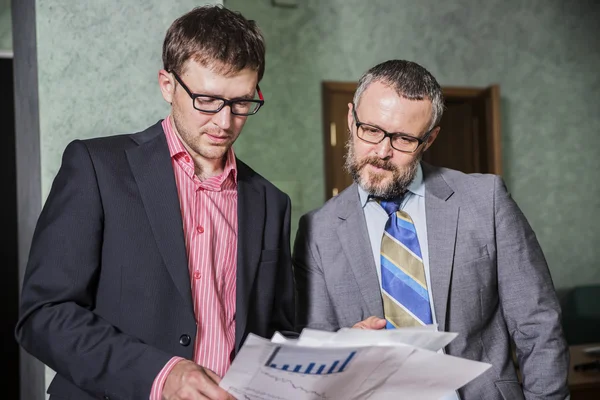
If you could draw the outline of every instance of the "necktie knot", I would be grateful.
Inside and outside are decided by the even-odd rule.
[[[386,211],[388,215],[392,215],[400,209],[401,202],[402,200],[403,199],[399,198],[397,199],[386,200],[382,200],[381,199],[380,204],[385,211]]]

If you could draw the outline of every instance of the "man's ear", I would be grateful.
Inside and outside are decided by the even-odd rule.
[[[175,89],[175,84],[173,75],[162,68],[158,73],[158,81],[161,92],[164,99],[170,104],[174,101],[173,100]]]
[[[426,141],[424,152],[428,150],[435,140],[441,129],[441,128],[442,127],[439,126],[435,127],[428,137]]]
[[[349,133],[351,134],[352,130],[352,126],[354,123],[354,119],[352,113],[353,108],[353,104],[352,103],[348,103],[348,112],[347,116],[348,126]]]

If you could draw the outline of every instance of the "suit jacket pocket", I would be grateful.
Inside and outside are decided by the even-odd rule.
[[[458,266],[459,265],[467,264],[483,259],[489,259],[488,245],[484,245],[482,246],[475,246],[465,247],[461,249],[457,249],[457,251],[454,257],[454,265]]]
[[[495,384],[497,388],[501,394],[504,400],[525,400],[522,388],[518,381],[496,381]]]
[[[469,257],[465,261],[465,257],[456,257],[454,262],[453,273],[453,289],[471,288],[472,290],[487,286],[497,286],[496,262],[491,259],[487,250],[487,246],[484,246]]]
[[[274,262],[278,261],[279,257],[279,249],[266,249],[261,251],[260,263],[270,262]]]

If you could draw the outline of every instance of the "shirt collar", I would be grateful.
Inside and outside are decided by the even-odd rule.
[[[228,177],[230,176],[234,183],[237,184],[237,166],[236,159],[233,147],[230,147],[226,155],[226,161],[223,174],[221,175],[223,178],[222,182]]]
[[[179,156],[189,156],[188,152],[174,130],[171,117],[170,115],[162,121],[163,130],[166,136],[171,159],[175,160]],[[210,178],[211,180],[215,179],[214,183],[220,187],[226,179],[230,176],[234,183],[237,184],[237,166],[236,159],[233,147],[231,147],[226,154],[226,159],[223,173],[216,177]]]
[[[417,167],[415,175],[413,179],[407,189],[410,192],[414,194],[419,196],[424,197],[425,191],[422,168],[420,162]],[[369,193],[364,190],[359,184],[358,189],[360,201],[363,208],[367,205],[368,201],[372,199],[369,198]]]

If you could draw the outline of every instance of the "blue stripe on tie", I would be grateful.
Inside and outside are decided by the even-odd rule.
[[[393,217],[396,221],[396,225],[410,231],[416,236],[416,230],[414,224],[407,221],[403,218],[399,217],[396,215]]]
[[[382,265],[385,268],[381,268],[382,280],[382,286],[385,291],[389,293],[392,297],[406,308],[424,323],[428,324],[432,323],[431,311],[428,297],[424,298],[405,282],[397,277],[390,270],[390,265],[385,265],[384,259],[382,256]],[[399,271],[397,267],[391,265],[391,267]],[[414,280],[412,284],[416,284]]]
[[[396,328],[393,324],[386,320],[386,324],[385,329],[396,329]]]
[[[420,247],[418,239],[416,235],[413,231],[406,229],[400,224],[393,223],[396,221],[401,221],[413,227],[414,230],[414,225],[407,222],[397,217],[393,217],[391,225],[386,227],[385,231],[405,246],[412,252],[420,258],[422,258]]]
[[[392,262],[382,255],[381,260],[382,272],[387,269],[389,280],[386,282],[390,283],[394,280],[398,280],[402,282],[422,298],[428,300],[429,299],[427,290],[411,277],[395,265]],[[388,291],[385,287],[384,288],[388,293],[393,294],[393,292]]]

